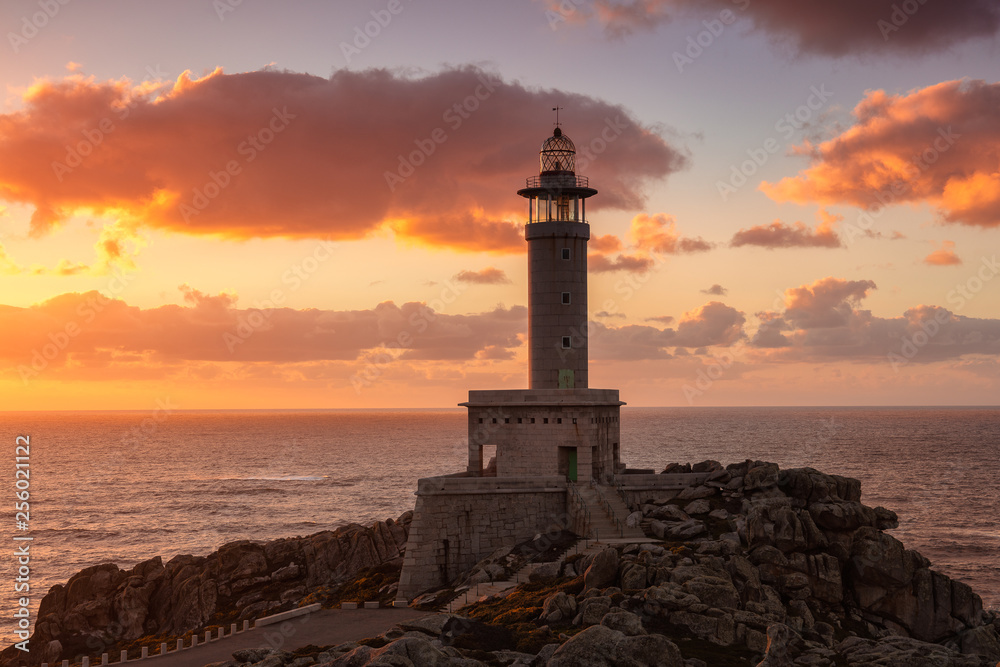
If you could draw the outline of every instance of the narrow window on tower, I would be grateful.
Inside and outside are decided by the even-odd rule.
[[[571,305],[571,292],[561,292],[561,303],[564,305]]]
[[[570,248],[562,248],[561,250],[561,254],[562,260],[570,260],[571,258],[571,253]]]
[[[563,336],[562,339],[562,348],[565,349],[570,349],[571,347],[571,337],[569,336]]]

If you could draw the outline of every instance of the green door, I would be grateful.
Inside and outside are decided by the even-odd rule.
[[[574,448],[569,451],[568,462],[568,476],[571,481],[576,482],[578,477],[577,464],[577,450]]]

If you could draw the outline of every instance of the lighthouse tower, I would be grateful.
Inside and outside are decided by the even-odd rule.
[[[551,136],[543,141],[539,155],[539,174],[526,178],[526,186],[516,193],[529,201],[525,229],[529,263],[528,390],[470,391],[466,406],[469,410],[469,475],[513,478],[554,476],[570,481],[610,481],[622,468],[619,455],[619,391],[588,388],[588,333],[587,246],[591,231],[586,216],[586,200],[598,193],[584,176],[576,175],[574,144],[558,125]]]
[[[543,142],[540,152],[540,174],[527,179],[527,186],[516,193],[529,201],[525,238],[528,243],[529,283],[529,388],[534,389],[561,389],[588,388],[587,290],[587,245],[591,230],[586,220],[586,199],[598,193],[589,187],[588,178],[575,174],[575,145],[557,126],[552,136]]]

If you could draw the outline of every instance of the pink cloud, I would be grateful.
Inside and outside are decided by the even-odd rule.
[[[239,238],[278,237],[357,239],[387,228],[406,239],[463,250],[523,253],[523,203],[514,193],[523,178],[537,174],[537,150],[549,127],[537,112],[557,96],[575,109],[572,125],[565,128],[583,152],[613,124],[616,138],[586,172],[602,194],[593,201],[594,209],[639,207],[646,198],[641,184],[666,177],[686,165],[687,156],[620,107],[579,94],[528,88],[471,66],[415,78],[382,70],[338,71],[329,79],[279,70],[226,74],[219,70],[197,80],[184,73],[173,86],[150,83],[134,86],[126,80],[102,82],[76,75],[36,84],[24,96],[24,110],[0,115],[0,199],[34,205],[33,233],[44,234],[75,211],[90,212],[139,225],[185,233]]]

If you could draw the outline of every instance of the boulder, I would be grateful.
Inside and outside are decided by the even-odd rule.
[[[777,464],[767,463],[749,469],[743,479],[743,485],[746,492],[767,489],[777,486],[778,482],[778,468]]]
[[[707,514],[711,511],[711,507],[708,501],[703,498],[701,499],[694,500],[686,505],[683,510],[686,514],[691,515]]]
[[[553,653],[547,667],[684,667],[684,662],[677,646],[661,635],[651,635],[627,636],[621,632],[601,625],[594,625],[582,631],[567,641]]]
[[[577,602],[575,597],[560,591],[547,597],[543,603],[542,619],[547,623],[555,623],[571,621],[575,616],[577,612]]]
[[[600,589],[614,584],[617,579],[619,555],[617,550],[611,546],[598,553],[584,573],[584,583],[585,589],[596,588]]]
[[[634,636],[646,634],[640,617],[623,609],[612,609],[602,617],[600,624],[613,630],[617,630],[627,636]]]

